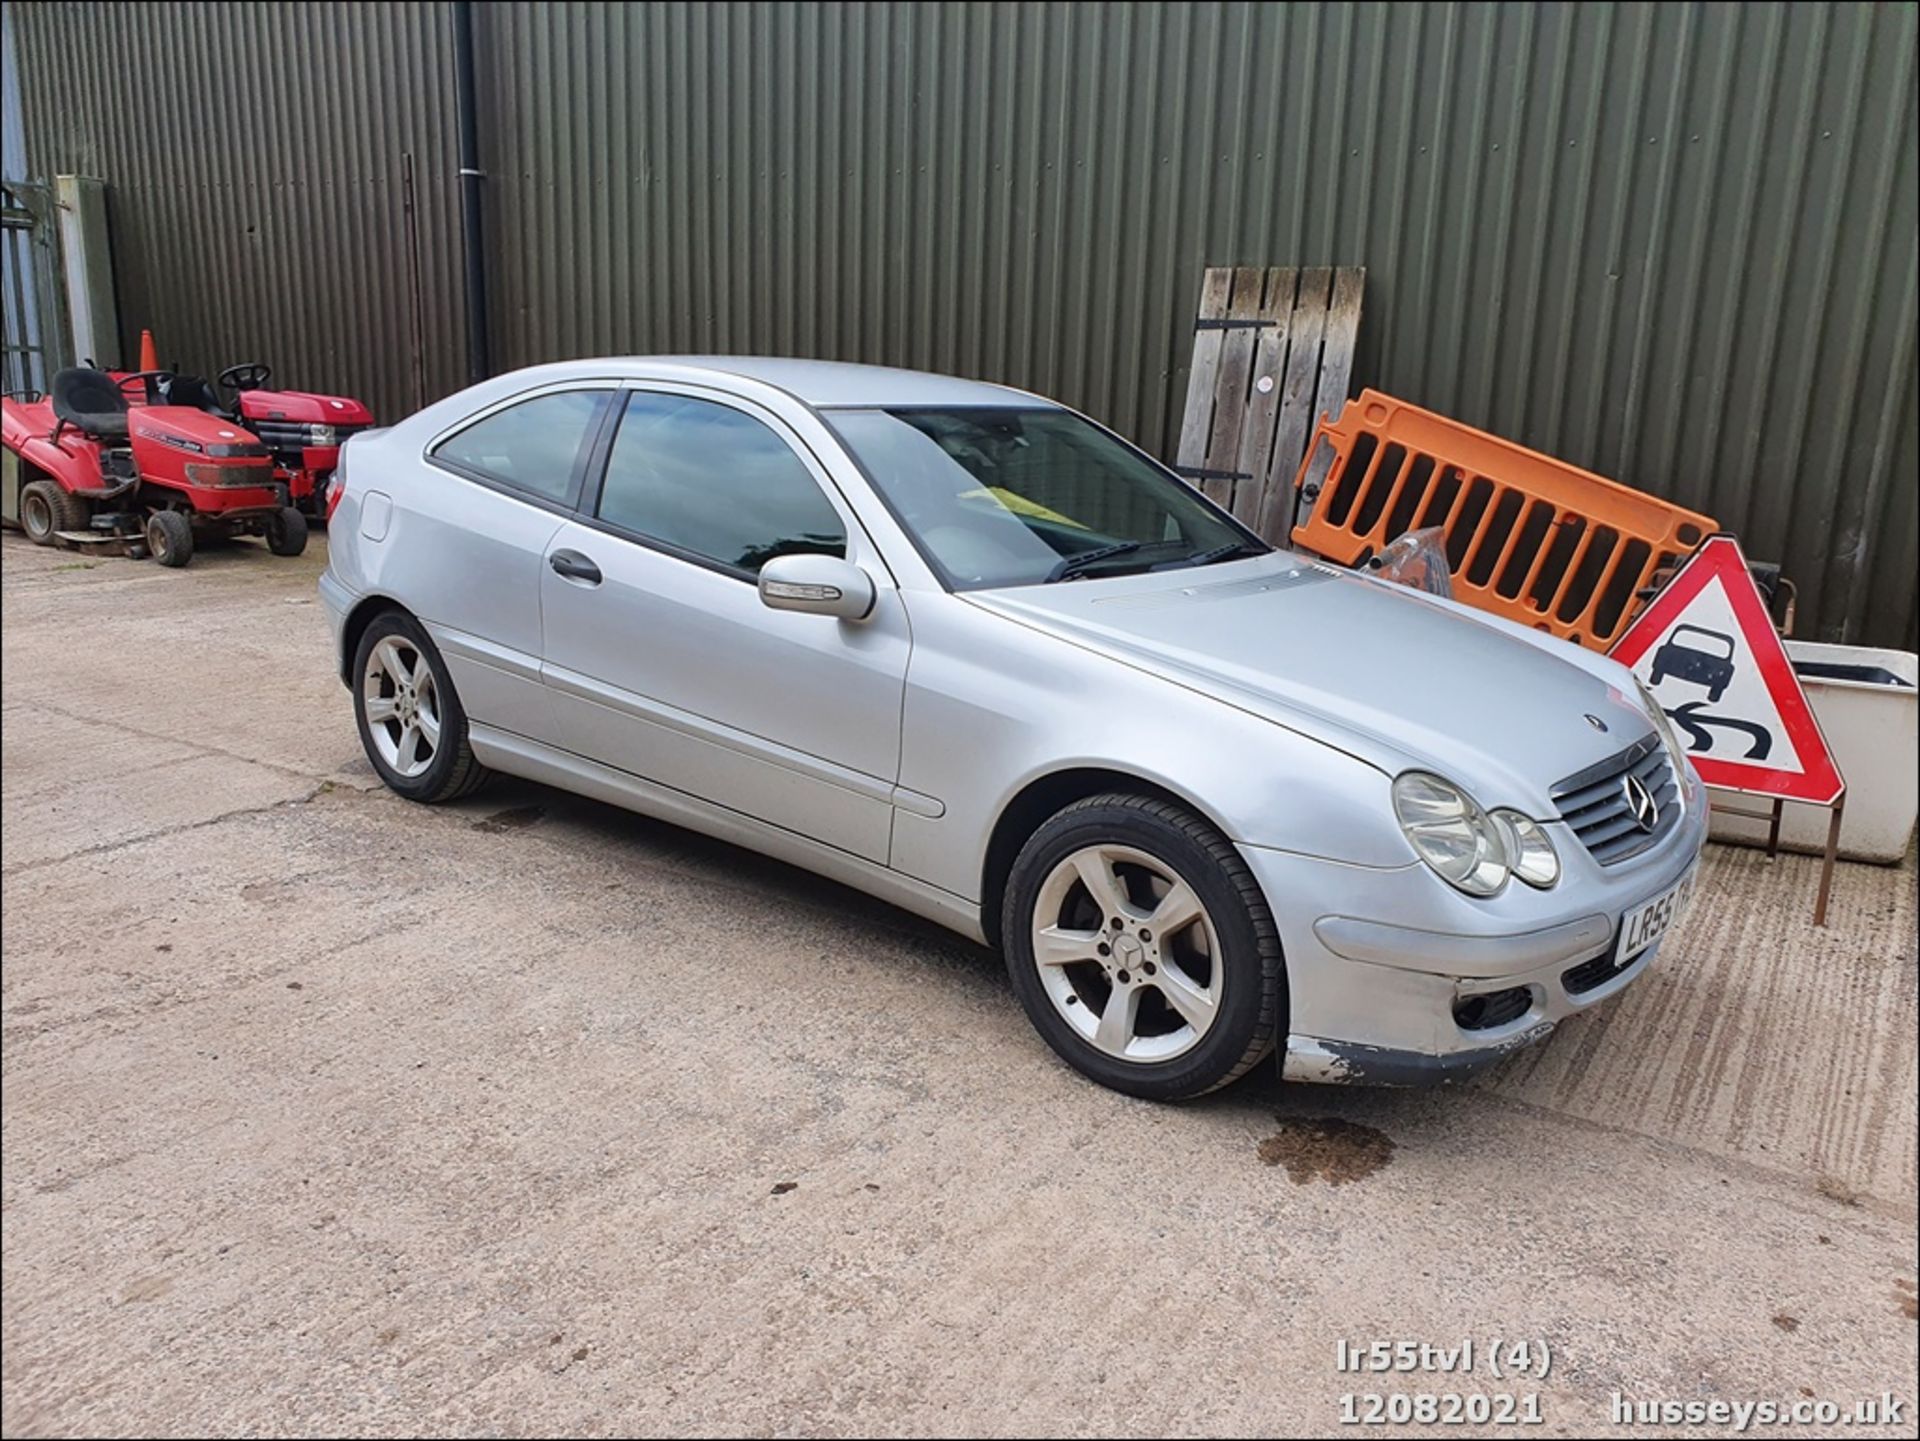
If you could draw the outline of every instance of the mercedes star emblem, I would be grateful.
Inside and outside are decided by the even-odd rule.
[[[1643,832],[1651,833],[1656,827],[1659,817],[1659,807],[1654,795],[1637,775],[1629,773],[1622,780],[1622,791],[1628,810],[1635,822]]]

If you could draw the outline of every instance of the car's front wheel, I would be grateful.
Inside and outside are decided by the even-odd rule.
[[[489,775],[470,749],[466,716],[444,661],[421,625],[405,612],[389,610],[372,619],[359,641],[354,662],[356,719],[366,753],[385,785],[404,797],[431,804],[458,799],[476,789]]]
[[[1277,930],[1256,881],[1235,848],[1209,824],[1166,800],[1108,793],[1079,801],[1056,814],[1029,839],[1013,865],[1002,910],[1002,938],[1012,982],[1032,1022],[1057,1053],[1090,1078],[1115,1089],[1152,1100],[1195,1097],[1235,1081],[1271,1051],[1285,1015],[1284,969]]]

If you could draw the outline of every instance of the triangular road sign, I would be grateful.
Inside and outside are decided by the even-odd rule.
[[[1640,676],[1666,712],[1702,779],[1712,786],[1830,806],[1842,795],[1845,786],[1735,538],[1725,535],[1709,537],[1615,643],[1609,654]]]

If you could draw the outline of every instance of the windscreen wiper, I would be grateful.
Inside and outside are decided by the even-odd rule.
[[[1087,566],[1103,560],[1131,553],[1141,548],[1141,541],[1125,540],[1098,547],[1063,558],[1045,577],[1043,583],[1050,583],[1072,578],[1082,573]]]
[[[1183,558],[1177,563],[1179,567],[1199,567],[1235,557],[1243,554],[1250,555],[1257,553],[1244,542],[1235,541],[1206,551],[1193,554]]]

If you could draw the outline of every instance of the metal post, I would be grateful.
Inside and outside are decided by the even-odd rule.
[[[469,384],[486,379],[491,373],[488,332],[481,186],[484,174],[479,165],[475,91],[472,5],[466,0],[456,0],[452,5],[458,138],[458,156],[465,257],[465,289]]]
[[[1767,846],[1767,853],[1769,860],[1777,859],[1779,838],[1783,814],[1784,800],[1777,797],[1772,802],[1770,825]]]
[[[423,303],[420,268],[417,203],[413,156],[410,151],[403,154],[403,198],[407,254],[410,317],[412,406],[416,411],[426,405]]]
[[[1825,927],[1834,869],[1846,798],[1844,792],[1833,806],[1822,866],[1821,876],[1813,921],[1816,927]]]

